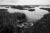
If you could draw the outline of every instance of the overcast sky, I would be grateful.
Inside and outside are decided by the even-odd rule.
[[[0,5],[5,5],[5,4],[9,5],[13,4],[11,5],[31,5],[29,4],[34,5],[50,5],[50,0],[11,0],[13,1],[9,0],[0,0]]]

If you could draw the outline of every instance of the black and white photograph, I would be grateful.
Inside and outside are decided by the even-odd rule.
[[[50,33],[50,0],[0,0],[0,33]]]

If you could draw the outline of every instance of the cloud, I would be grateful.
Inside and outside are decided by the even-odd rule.
[[[6,0],[4,1],[0,1],[0,5],[6,4],[4,5],[8,4],[7,5],[9,4],[10,5],[31,5],[29,4],[34,5],[50,5],[50,0],[20,0],[17,2],[16,0],[13,2],[11,2]]]

